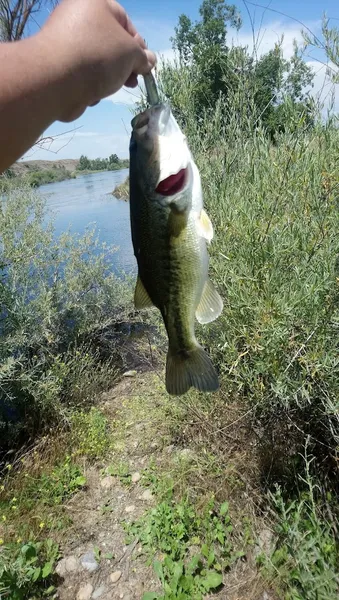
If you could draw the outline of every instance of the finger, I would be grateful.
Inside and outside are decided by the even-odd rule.
[[[138,83],[138,81],[137,77],[133,72],[128,78],[125,84],[126,87],[133,88],[137,87]]]

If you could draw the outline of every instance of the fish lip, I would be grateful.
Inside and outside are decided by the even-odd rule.
[[[170,107],[168,104],[160,103],[150,107],[138,114],[132,119],[131,124],[133,131],[137,131],[137,130],[142,128],[142,126],[150,123],[151,119],[154,120],[156,116],[158,118],[156,119],[158,128],[160,131],[160,122],[163,118],[164,112],[166,117],[166,122],[164,125],[165,128],[171,113]],[[143,121],[141,126],[140,121]]]

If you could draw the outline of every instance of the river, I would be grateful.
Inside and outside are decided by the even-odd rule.
[[[68,230],[74,233],[83,234],[89,225],[95,225],[101,241],[119,248],[112,258],[112,270],[117,274],[122,272],[131,273],[135,272],[136,264],[131,241],[129,213],[129,203],[115,198],[111,193],[115,187],[124,181],[128,175],[128,168],[123,170],[102,172],[85,175],[72,179],[40,186],[39,193],[43,195],[47,202],[47,208],[53,213],[56,236]]]

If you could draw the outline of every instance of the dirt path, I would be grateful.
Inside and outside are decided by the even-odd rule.
[[[66,508],[72,523],[62,548],[64,557],[57,566],[57,572],[60,577],[58,596],[61,600],[86,600],[100,598],[104,600],[140,600],[145,592],[161,592],[161,585],[138,540],[134,539],[127,545],[124,524],[136,520],[157,502],[151,487],[147,487],[143,475],[151,466],[160,472],[170,466],[175,469],[177,457],[189,457],[191,450],[183,447],[178,440],[174,444],[176,424],[166,407],[170,401],[164,392],[162,381],[157,374],[144,372],[136,376],[126,377],[111,391],[103,395],[101,407],[112,425],[114,442],[111,454],[102,464],[86,467],[87,487],[73,498]],[[254,556],[249,554],[244,561],[238,562],[227,577],[226,586],[213,598],[233,600],[272,600],[273,596],[263,589],[254,564]],[[182,476],[178,468],[178,480]]]

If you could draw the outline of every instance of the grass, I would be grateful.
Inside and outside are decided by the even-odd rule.
[[[64,509],[64,504],[75,494],[86,486],[85,465],[90,461],[102,459],[109,450],[112,442],[112,428],[101,411],[93,407],[89,412],[75,412],[72,417],[69,429],[58,432],[56,441],[55,434],[43,438],[33,451],[27,453],[13,464],[7,463],[0,485],[0,592],[15,600],[20,600],[28,597],[41,598],[55,593],[54,567],[60,554],[59,544],[71,524],[68,516]]]
[[[127,178],[124,182],[116,186],[112,193],[113,196],[118,199],[122,199],[126,201],[130,200],[129,199],[129,178]]]
[[[152,556],[156,553],[160,553],[161,560],[157,559],[153,562],[154,569],[162,584],[164,595],[150,592],[144,594],[143,600],[157,599],[166,600],[195,598],[199,600],[203,598],[206,593],[221,587],[223,580],[223,571],[231,566],[233,562],[243,555],[242,551],[234,552],[231,520],[228,513],[228,503],[224,502],[221,506],[217,507],[212,498],[204,509],[200,512],[184,498],[179,502],[174,501],[170,493],[167,497],[138,521],[127,526],[128,534],[138,537],[145,551]]]

